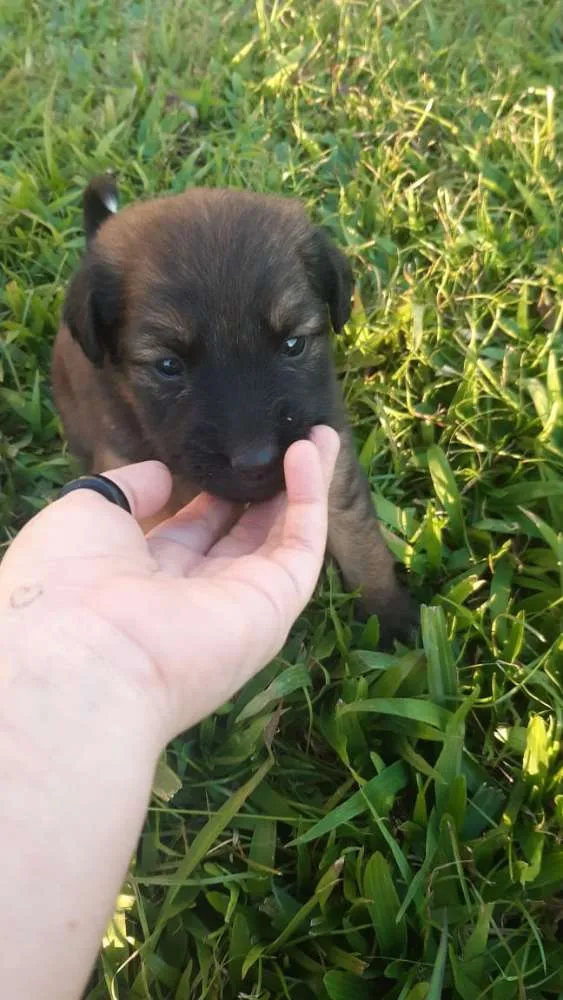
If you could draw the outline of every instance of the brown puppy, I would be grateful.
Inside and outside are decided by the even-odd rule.
[[[172,513],[202,490],[236,502],[258,502],[274,496],[283,486],[283,456],[288,446],[318,423],[328,423],[340,432],[342,445],[330,494],[328,549],[340,566],[347,587],[361,590],[364,610],[379,615],[383,642],[411,636],[416,617],[412,602],[396,580],[392,558],[382,540],[372,506],[368,483],[357,461],[331,359],[328,321],[338,333],[349,318],[353,282],[350,265],[322,231],[312,226],[297,201],[230,190],[192,189],[181,195],[135,204],[116,214],[117,192],[110,174],[93,180],[85,192],[84,213],[87,253],[70,286],[54,350],[53,381],[55,398],[72,452],[93,472],[151,458],[162,460],[174,474],[174,493],[167,512]]]

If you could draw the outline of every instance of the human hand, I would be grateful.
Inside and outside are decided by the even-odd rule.
[[[285,456],[286,493],[241,512],[232,505],[203,494],[181,512],[144,536],[136,521],[152,516],[165,505],[171,490],[170,474],[160,463],[148,462],[107,473],[128,496],[134,518],[88,489],[69,494],[37,515],[22,531],[8,551],[0,570],[0,608],[32,636],[35,623],[65,618],[65,633],[78,643],[87,639],[89,661],[103,658],[115,677],[146,689],[162,716],[166,740],[216,709],[279,651],[293,622],[309,600],[320,571],[326,543],[328,490],[338,450],[338,435],[328,427],[316,427],[310,440],[293,444]],[[50,632],[36,635],[38,651]]]

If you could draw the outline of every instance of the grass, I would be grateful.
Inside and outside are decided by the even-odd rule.
[[[227,185],[299,195],[348,251],[359,282],[353,323],[335,346],[362,456],[391,548],[412,574],[412,587],[423,603],[421,649],[377,650],[377,623],[357,624],[336,576],[328,572],[282,655],[231,704],[171,746],[159,771],[149,816],[87,994],[87,998],[353,1000],[377,995],[402,1000],[544,1000],[563,995],[563,771],[559,749],[562,729],[563,419],[561,358],[563,317],[561,103],[563,5],[551,0],[281,0],[133,3],[10,0],[2,12],[1,157],[0,525],[5,542],[71,472],[47,386],[49,355],[63,292],[81,246],[79,195],[90,175],[109,166],[118,172],[124,200],[196,184]]]

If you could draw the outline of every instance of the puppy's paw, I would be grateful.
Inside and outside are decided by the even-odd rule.
[[[366,618],[373,614],[378,616],[380,631],[379,646],[381,650],[389,650],[393,648],[393,643],[395,639],[400,641],[406,645],[415,645],[420,627],[420,610],[418,604],[404,588],[397,585],[392,594],[385,599],[378,597],[377,601],[369,600],[360,600],[358,609],[362,617]]]

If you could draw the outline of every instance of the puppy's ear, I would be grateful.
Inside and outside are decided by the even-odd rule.
[[[328,305],[333,328],[335,332],[339,333],[350,317],[352,306],[352,297],[354,282],[352,269],[347,259],[341,251],[337,249],[323,229],[317,228],[313,232],[311,261],[313,281],[322,297]]]
[[[63,308],[63,321],[69,328],[72,336],[80,345],[87,358],[96,366],[102,366],[106,353],[114,363],[118,361],[118,330],[123,310],[123,299],[120,277],[112,266],[107,262],[88,254],[81,268],[71,282]]]
[[[116,181],[112,174],[106,173],[92,179],[85,190],[83,197],[83,222],[87,245],[90,243],[100,226],[108,217],[117,212],[118,206],[118,191]]]

